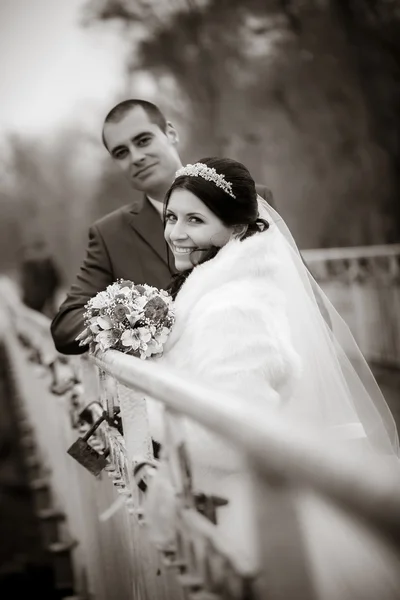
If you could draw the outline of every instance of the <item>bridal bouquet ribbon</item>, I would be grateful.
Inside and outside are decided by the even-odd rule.
[[[84,317],[85,329],[76,339],[80,341],[80,345],[89,345],[92,351],[98,350],[104,351],[111,348],[144,359],[154,355],[161,355],[174,321],[173,300],[167,292],[145,284],[137,285],[128,280],[118,280],[92,298],[86,303]]]

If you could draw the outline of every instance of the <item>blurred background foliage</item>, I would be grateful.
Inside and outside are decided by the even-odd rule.
[[[250,169],[257,181],[272,188],[277,206],[289,224],[300,247],[309,248],[400,242],[400,2],[391,0],[87,0],[82,15],[82,27],[117,27],[129,46],[124,81],[119,95],[110,101],[110,107],[126,97],[143,97],[158,104],[180,131],[183,162],[209,155],[225,155],[243,161]],[[5,154],[6,167],[0,187],[2,214],[0,229],[0,256],[11,257],[0,268],[12,269],[19,246],[33,236],[42,236],[50,246],[68,281],[72,278],[80,262],[86,243],[87,227],[95,218],[133,200],[134,194],[114,168],[100,141],[102,114],[96,132],[89,133],[79,123],[57,132],[52,139],[29,140],[14,136],[7,140]]]

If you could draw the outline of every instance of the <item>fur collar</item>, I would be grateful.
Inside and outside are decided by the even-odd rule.
[[[284,300],[277,284],[280,262],[274,247],[275,231],[271,228],[264,232],[257,233],[243,241],[235,239],[228,242],[219,252],[216,257],[195,267],[180,290],[175,301],[175,308],[176,320],[170,336],[164,349],[167,353],[178,341],[190,318],[196,313],[197,304],[201,302],[203,307],[215,305],[216,293],[229,291],[228,298],[243,298],[243,292],[251,290],[254,295],[263,296],[263,302],[277,304],[282,304]],[[224,298],[227,294],[221,293],[217,297]],[[210,293],[214,297],[208,300]]]
[[[251,281],[253,285],[258,279],[261,283],[276,280],[278,274],[280,261],[274,248],[274,239],[275,233],[271,228],[264,232],[258,233],[242,241],[235,239],[229,241],[219,252],[216,257],[196,267],[186,280],[177,296],[175,304],[177,314],[180,310],[193,308],[196,303],[207,294],[232,283],[242,286],[246,286],[246,280]]]

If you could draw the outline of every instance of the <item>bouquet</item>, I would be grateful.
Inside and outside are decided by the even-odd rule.
[[[132,281],[120,279],[92,298],[86,303],[84,316],[85,328],[77,338],[81,345],[89,345],[92,351],[98,349],[104,351],[111,348],[145,359],[153,355],[161,355],[174,321],[173,300],[167,292],[145,284],[136,286]]]

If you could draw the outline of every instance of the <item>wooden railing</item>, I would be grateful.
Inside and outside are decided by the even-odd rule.
[[[400,467],[379,458],[360,455],[313,431],[301,429],[273,415],[243,407],[243,403],[148,362],[112,351],[100,356],[71,359],[68,363],[53,350],[46,319],[24,307],[6,281],[0,285],[0,329],[20,403],[25,429],[24,443],[36,453],[29,453],[33,489],[41,518],[47,527],[50,515],[61,527],[52,533],[49,546],[57,556],[70,552],[76,592],[81,598],[149,600],[189,598],[193,600],[255,599],[388,600],[400,598]],[[145,397],[157,398],[164,405],[167,417],[174,423],[182,414],[228,440],[247,461],[249,490],[242,517],[256,533],[255,553],[246,540],[238,544],[234,531],[240,523],[231,522],[232,533],[213,521],[207,511],[201,511],[187,472],[190,467],[184,445],[177,445],[167,437],[165,443],[175,478],[167,468],[162,490],[173,493],[173,508],[166,521],[152,522],[155,513],[148,508],[148,493],[165,464],[153,460]],[[100,416],[104,419],[89,442],[100,456],[107,449],[106,466],[96,478],[89,470],[95,468],[90,460],[85,467],[68,455],[67,450]],[[165,525],[174,543],[156,547],[154,539]],[[166,495],[159,498],[160,514],[167,504]],[[137,470],[145,461],[156,465]],[[145,480],[149,489],[143,492]],[[63,578],[68,574],[64,564]]]
[[[348,324],[361,350],[368,361],[379,365],[400,368],[400,243],[390,245],[347,248],[338,248],[303,251],[303,255],[312,273],[338,311]]]

